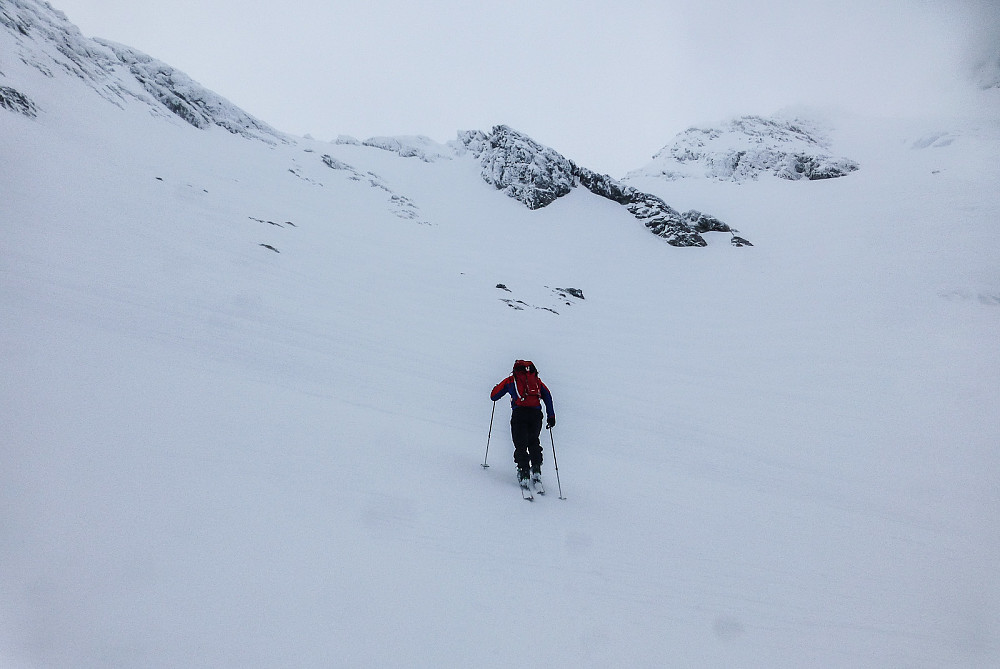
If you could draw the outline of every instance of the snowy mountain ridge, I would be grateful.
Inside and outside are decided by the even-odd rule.
[[[360,141],[351,136],[341,135],[332,142],[335,144],[365,146],[377,148],[397,154],[402,157],[414,157],[424,162],[432,162],[443,159],[448,160],[454,157],[456,151],[449,146],[441,144],[428,137],[422,135],[412,136],[383,136],[373,137]]]
[[[285,135],[247,113],[227,100],[200,85],[185,74],[162,62],[132,48],[105,40],[94,40],[108,48],[150,95],[173,113],[200,130],[214,124],[232,133],[269,143],[290,141]]]
[[[596,195],[622,205],[649,230],[673,246],[706,246],[707,242],[702,235],[713,232],[731,233],[731,245],[738,246],[752,245],[749,241],[736,235],[737,231],[715,217],[695,210],[680,213],[658,197],[623,184],[607,175],[602,175],[576,164],[558,152],[505,125],[497,125],[488,133],[481,131],[462,131],[457,139],[444,146],[424,136],[376,137],[361,141],[349,136],[338,137],[332,144],[378,148],[406,158],[416,158],[426,163],[452,159],[469,154],[480,162],[482,180],[532,210],[540,209],[567,195],[579,186]],[[352,170],[354,179],[378,181],[377,175],[362,175],[355,169],[325,154],[322,158],[329,168]]]
[[[830,142],[823,129],[818,123],[801,119],[767,118],[756,116],[744,116],[713,128],[689,128],[656,153],[649,164],[628,174],[625,179],[654,176],[670,180],[698,177],[739,182],[758,179],[764,174],[788,180],[817,180],[841,177],[859,169],[859,165],[849,158],[835,157],[830,153]]]
[[[103,39],[89,40],[59,12],[30,0],[13,0],[12,11],[4,9],[0,19],[17,43],[22,60],[52,78],[53,67],[60,68],[90,83],[102,97],[120,106],[127,96],[147,104],[157,115],[166,110],[198,129],[219,126],[234,134],[270,143],[295,143],[293,139],[267,125],[165,63],[129,47]],[[581,184],[597,194],[622,204],[652,232],[673,246],[702,247],[708,245],[702,234],[710,232],[732,232],[735,247],[750,244],[718,219],[694,210],[682,215],[656,196],[625,188],[608,176],[600,176],[509,127],[500,124],[487,133],[480,131],[459,132],[458,139],[444,146],[424,136],[375,137],[362,141],[344,135],[333,144],[368,146],[429,163],[470,151],[482,164],[482,179],[532,209],[544,207]],[[37,114],[38,107],[25,92],[9,87],[0,88],[0,103],[6,109],[27,115]],[[419,217],[411,200],[403,199],[398,210],[405,216]]]
[[[48,5],[30,0],[6,0],[0,8],[0,23],[13,38],[17,58],[50,79],[63,72],[87,82],[94,91],[106,100],[120,107],[130,98],[147,104],[153,113],[162,115],[164,108],[198,129],[216,125],[236,134],[270,143],[290,141],[286,136],[199,84],[169,65],[129,47],[105,40],[85,38],[63,13]],[[17,100],[22,113],[28,110],[38,111],[37,105],[26,92],[7,87],[16,93],[0,93],[2,100]]]

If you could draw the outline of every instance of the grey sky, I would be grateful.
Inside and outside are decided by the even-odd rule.
[[[371,135],[424,134],[443,142],[454,138],[457,131],[508,123],[593,169],[618,176],[645,163],[656,150],[685,128],[748,113],[767,114],[795,105],[834,106],[876,115],[923,115],[972,110],[980,95],[971,84],[970,61],[994,53],[1000,19],[996,0],[762,0],[758,2],[727,0],[618,0],[511,0],[495,4],[456,1],[342,0],[173,0],[169,3],[138,0],[52,0],[86,35],[119,41],[163,60],[281,130],[327,140],[346,133],[363,139]]]

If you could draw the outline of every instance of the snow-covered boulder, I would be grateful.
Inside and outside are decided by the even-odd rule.
[[[678,135],[673,142],[662,148],[648,165],[627,175],[626,180],[637,177],[657,177],[672,180],[691,177],[699,177],[738,182],[758,179],[762,174],[790,180],[818,180],[844,176],[860,168],[854,160],[831,155],[829,138],[819,124],[800,119],[765,118],[757,116],[745,116],[729,122],[718,128],[692,128]]]

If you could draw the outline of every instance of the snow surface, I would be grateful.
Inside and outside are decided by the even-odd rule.
[[[864,167],[846,178],[818,182],[629,181],[675,205],[711,211],[752,237],[754,248],[733,249],[727,237],[708,235],[706,248],[674,248],[647,232],[623,207],[580,188],[534,212],[483,182],[473,156],[426,162],[361,144],[265,143],[155,113],[135,95],[111,103],[82,78],[51,73],[4,55],[0,80],[38,105],[35,119],[0,108],[0,337],[4,383],[0,385],[0,665],[15,667],[609,667],[994,667],[1000,665],[1000,490],[997,485],[1000,435],[1000,264],[996,242],[999,124],[946,120],[918,124],[841,118],[837,144]],[[491,389],[517,358],[532,358],[555,396],[561,501],[548,447],[545,471],[550,495],[531,504],[520,501],[510,456],[506,403],[497,403],[485,471]],[[559,287],[581,289],[586,299],[565,301]],[[513,310],[510,298],[540,308]]]

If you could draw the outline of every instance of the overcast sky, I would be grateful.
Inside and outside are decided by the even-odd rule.
[[[925,115],[972,110],[977,96],[969,70],[976,57],[995,56],[1000,39],[1000,0],[616,0],[507,0],[493,4],[452,0],[173,0],[51,0],[86,35],[124,43],[170,64],[280,130],[326,141],[344,133],[362,139],[375,135],[425,134],[440,142],[453,139],[458,131],[507,123],[590,168],[617,176],[642,165],[679,131],[743,114],[769,114],[794,105],[830,106],[876,115]]]

